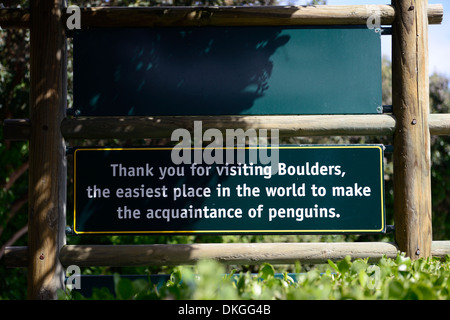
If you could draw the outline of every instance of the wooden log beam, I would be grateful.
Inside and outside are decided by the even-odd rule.
[[[430,134],[433,135],[450,135],[450,114],[429,114],[428,117],[428,122],[430,130]]]
[[[385,254],[391,258],[395,258],[398,251],[394,243],[371,242],[369,243],[255,243],[251,244],[245,243],[221,244],[184,244],[168,245],[164,244],[142,245],[117,245],[113,246],[103,245],[67,245],[62,248],[60,254],[61,263],[66,267],[70,265],[76,265],[81,267],[96,266],[141,266],[156,265],[160,266],[185,265],[191,265],[202,259],[214,259],[226,264],[246,264],[257,265],[265,262],[273,264],[289,264],[298,261],[311,264],[326,263],[329,259],[334,261],[342,259],[349,254],[353,259],[371,257],[371,261],[377,261]],[[5,251],[5,259],[7,267],[26,267],[26,259],[27,247],[7,247]],[[446,252],[450,252],[450,244]]]
[[[194,244],[164,245],[166,244],[148,245],[98,246],[64,246],[60,253],[60,257],[62,265],[74,264],[80,266],[120,266],[124,265],[137,266],[159,265],[157,266],[190,265],[204,259],[213,259],[226,264],[247,264],[256,265],[264,263],[279,264],[291,264],[297,262],[314,264],[327,263],[328,259],[336,261],[343,259],[349,254],[353,259],[370,257],[374,262],[384,255],[395,258],[398,251],[397,247],[391,243],[369,242],[367,243],[270,243]]]
[[[389,5],[347,5],[335,6],[328,5],[324,6],[271,6],[249,7],[95,7],[81,8],[81,28],[96,27],[138,27],[175,26],[245,26],[274,25],[282,26],[305,25],[321,25],[366,24],[368,20],[378,15],[382,25],[391,25],[395,19],[395,9]],[[5,28],[29,28],[31,19],[29,9],[0,9],[0,27]],[[428,18],[429,24],[441,24],[443,17],[443,7],[440,3],[428,6]],[[62,23],[71,15],[64,12]]]
[[[57,289],[63,288],[64,272],[58,258],[59,249],[65,242],[65,201],[66,179],[67,175],[65,161],[65,147],[60,128],[60,123],[65,116],[66,104],[66,42],[63,29],[60,23],[62,0],[33,0],[30,4],[33,17],[30,32],[30,122],[31,120],[29,147],[29,190],[28,239],[28,299],[57,299]]]
[[[11,268],[24,268],[28,267],[28,247],[26,246],[15,246],[11,247],[6,247],[4,253],[4,258],[5,266]]]
[[[172,131],[178,128],[193,129],[194,121],[202,121],[202,129],[216,128],[222,130],[239,128],[246,130],[250,128],[258,129],[278,129],[280,136],[288,137],[303,136],[369,136],[373,135],[390,136],[395,132],[396,120],[392,115],[386,114],[382,115],[311,115],[233,116],[210,117],[194,116],[189,117],[177,116],[145,117],[106,117],[84,118],[65,118],[61,125],[63,136],[67,139],[110,138],[170,138]],[[450,135],[450,114],[429,114],[429,129],[431,135]]]
[[[4,8],[0,10],[0,27],[3,29],[29,29],[31,22],[31,15],[29,9],[15,8]]]
[[[241,129],[246,130],[250,128],[257,129],[278,129],[280,136],[327,136],[350,135],[392,135],[395,127],[395,119],[389,115],[328,115],[312,116],[283,115],[281,116],[173,116],[149,117],[106,117],[65,119],[61,126],[62,133],[66,139],[79,138],[114,138],[169,138],[175,129],[182,128],[192,131],[194,126],[194,121],[201,121],[203,130],[214,128],[225,131],[227,129]]]
[[[426,18],[427,6],[427,1],[419,0],[393,0],[396,11],[396,19],[392,29],[392,71],[393,113],[397,121],[394,136],[394,214],[396,230],[396,240],[401,251],[405,252],[411,258],[427,257],[431,255],[432,230],[431,207],[430,141],[429,122],[429,85],[428,62],[428,22]]]
[[[60,254],[61,263],[66,267],[70,265],[76,265],[85,267],[96,266],[117,266],[184,265],[194,264],[201,259],[214,259],[226,264],[256,265],[266,262],[273,264],[291,264],[297,261],[307,264],[327,263],[328,259],[335,261],[341,260],[348,255],[353,259],[370,257],[370,262],[375,263],[385,255],[389,258],[395,258],[398,252],[398,248],[394,243],[374,242],[362,242],[360,243],[262,243],[206,244],[179,244],[171,245],[163,244],[141,245],[117,245],[113,246],[103,245],[67,245],[62,248]],[[5,251],[5,266],[10,267],[27,267],[27,247],[7,247]],[[450,241],[432,241],[432,257],[443,259],[450,253]]]
[[[24,141],[29,139],[30,135],[31,128],[31,124],[29,119],[5,119],[3,123],[3,135],[5,140],[16,141]]]
[[[378,16],[382,25],[391,25],[395,18],[395,9],[389,5],[342,5],[336,6],[324,5],[316,6],[271,6],[249,7],[175,7],[121,8],[107,7],[83,8],[82,14],[82,28],[87,27],[116,27],[126,25],[132,27],[181,26],[264,26],[270,25],[275,26],[314,25],[365,25],[368,20]],[[441,5],[435,5],[430,7],[429,18],[431,23],[441,23],[443,15],[443,9]]]
[[[209,128],[234,129],[278,129],[280,136],[334,136],[377,135],[392,136],[395,130],[396,120],[392,115],[382,115],[318,116],[302,116],[292,115],[290,116],[255,116],[195,117],[106,117],[84,118],[65,118],[61,124],[61,130],[64,137],[70,139],[122,138],[126,139],[157,138],[169,138],[173,130],[179,128],[192,129],[194,121],[202,121],[204,130]],[[4,139],[9,140],[21,141],[29,139],[31,125],[29,119],[5,119],[4,124]],[[450,114],[429,114],[429,129],[431,135],[450,135]]]

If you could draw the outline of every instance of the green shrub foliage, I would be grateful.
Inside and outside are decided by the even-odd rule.
[[[277,274],[272,264],[263,264],[257,273],[243,272],[235,272],[225,273],[225,267],[218,262],[209,260],[201,261],[194,267],[176,267],[167,281],[160,285],[141,279],[135,281],[115,275],[115,292],[111,293],[107,288],[95,288],[91,297],[84,297],[76,292],[60,292],[60,299],[89,300],[109,299],[128,300],[150,299],[155,300],[232,300],[374,300],[450,300],[450,255],[443,260],[436,258],[420,259],[413,261],[409,258],[399,254],[396,259],[383,258],[375,264],[371,264],[367,259],[359,259],[352,261],[349,257],[337,262],[329,261],[325,272],[320,272],[318,267],[306,272]]]

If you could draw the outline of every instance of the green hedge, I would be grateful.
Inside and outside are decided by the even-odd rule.
[[[60,299],[88,300],[116,299],[121,300],[161,299],[210,300],[297,300],[301,299],[318,300],[342,300],[346,299],[365,300],[450,300],[450,255],[443,260],[435,258],[413,260],[399,254],[395,260],[383,257],[377,264],[370,264],[366,258],[353,261],[348,257],[335,263],[330,260],[324,272],[316,268],[306,272],[293,274],[285,273],[279,275],[275,273],[275,268],[269,264],[262,265],[257,274],[233,272],[226,274],[224,266],[215,261],[201,261],[194,267],[176,267],[170,275],[170,279],[161,285],[154,284],[145,280],[132,280],[115,275],[115,295],[105,288],[94,289],[92,296],[87,299],[76,292],[60,292]],[[295,269],[301,270],[298,264]]]

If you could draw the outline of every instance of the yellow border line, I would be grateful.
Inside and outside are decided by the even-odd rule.
[[[136,147],[125,148],[121,147],[91,148],[77,148],[74,152],[74,220],[73,229],[76,234],[203,234],[226,233],[263,233],[268,234],[273,233],[275,234],[286,233],[368,233],[381,232],[385,227],[385,223],[384,218],[385,214],[384,201],[384,178],[383,151],[381,145],[339,145],[335,146],[331,145],[329,146],[279,146],[278,149],[379,149],[380,161],[381,211],[381,228],[376,230],[369,229],[355,230],[268,230],[207,230],[197,231],[193,230],[179,231],[76,231],[76,153],[79,151],[131,151],[142,150],[146,151],[150,150],[163,151],[172,150],[174,147],[144,147],[140,148]],[[258,146],[254,147],[249,146],[243,147],[238,147],[222,147],[222,149],[250,149],[273,148],[269,146],[267,147]],[[190,147],[189,150],[210,149],[209,147]],[[218,149],[212,146],[212,149]]]

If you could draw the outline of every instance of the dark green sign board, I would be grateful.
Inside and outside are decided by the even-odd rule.
[[[127,116],[202,115],[326,114],[370,114],[381,113],[381,44],[380,33],[365,26],[344,26],[340,27],[213,27],[203,28],[187,27],[132,29],[101,29],[79,30],[74,33],[74,114],[82,116]]]
[[[81,234],[248,234],[254,233],[271,234],[370,233],[385,233],[383,165],[383,145],[356,145],[352,146],[299,146],[227,148],[215,149],[214,152],[230,152],[236,157],[245,155],[244,161],[219,161],[209,164],[197,161],[174,162],[173,148],[77,148],[74,152],[74,233]],[[185,160],[200,159],[212,150],[204,148],[187,149]]]

